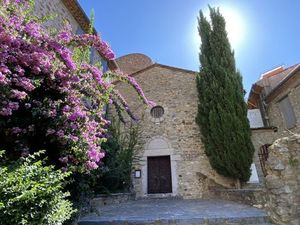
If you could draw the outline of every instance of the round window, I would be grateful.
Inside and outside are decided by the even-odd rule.
[[[163,107],[159,106],[156,106],[152,108],[150,112],[151,116],[154,118],[159,118],[163,116],[164,112],[164,111]]]

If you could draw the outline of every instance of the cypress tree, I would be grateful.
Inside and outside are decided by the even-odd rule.
[[[225,28],[225,20],[218,10],[209,6],[211,22],[206,19],[201,10],[198,20],[198,29],[201,40],[201,44],[199,58],[201,64],[199,73],[197,76],[197,86],[199,99],[198,112],[196,121],[200,127],[203,142],[205,147],[205,152],[209,159],[211,165],[218,173],[228,177],[238,179],[243,182],[247,181],[251,174],[251,166],[254,150],[251,140],[250,126],[247,117],[247,108],[244,99],[244,91],[242,83],[242,78],[239,72],[236,68],[234,55],[229,42]]]

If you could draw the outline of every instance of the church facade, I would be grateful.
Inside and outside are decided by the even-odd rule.
[[[235,188],[237,184],[236,181],[222,176],[216,173],[211,167],[207,157],[204,151],[204,147],[201,141],[199,128],[195,121],[195,117],[197,110],[198,99],[195,78],[196,80],[196,72],[173,67],[155,63],[147,56],[140,54],[129,54],[116,60],[120,70],[134,77],[142,88],[147,98],[155,102],[157,105],[152,108],[143,105],[132,88],[126,84],[117,83],[116,87],[126,99],[132,110],[139,119],[141,129],[141,134],[136,156],[138,160],[134,161],[133,172],[133,188],[137,198],[141,198],[151,196],[174,196],[186,198],[202,198],[209,194],[209,190],[212,186],[217,187]]]

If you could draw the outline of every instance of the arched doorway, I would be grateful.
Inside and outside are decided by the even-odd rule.
[[[174,155],[174,151],[171,146],[169,141],[165,138],[160,136],[156,136],[149,140],[145,146],[143,158],[146,162],[142,168],[142,172],[145,176],[142,177],[142,186],[144,195],[153,194],[168,194],[174,196],[177,194],[177,183],[176,166],[176,162],[180,156]]]

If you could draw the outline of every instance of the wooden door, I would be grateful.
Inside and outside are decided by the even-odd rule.
[[[148,157],[148,193],[171,193],[172,191],[171,170],[170,160],[170,156],[161,156],[157,157]]]

